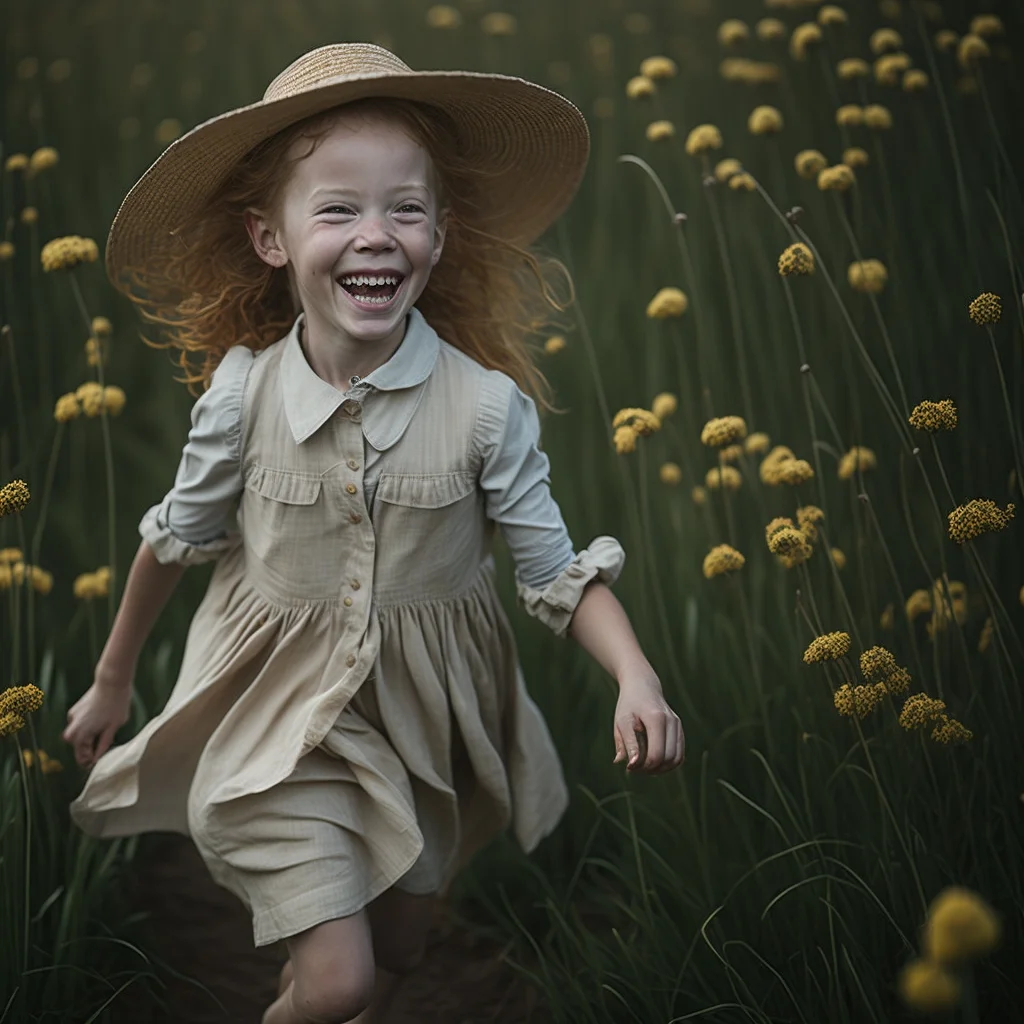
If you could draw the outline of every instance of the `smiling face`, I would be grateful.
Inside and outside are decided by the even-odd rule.
[[[343,111],[312,153],[294,164],[273,211],[246,210],[246,226],[260,259],[276,267],[288,266],[293,287],[306,314],[307,330],[314,336],[355,344],[400,343],[407,313],[420,296],[442,251],[447,217],[439,208],[438,182],[428,153],[400,123],[374,112]],[[310,141],[299,137],[288,152],[289,159],[308,151]]]

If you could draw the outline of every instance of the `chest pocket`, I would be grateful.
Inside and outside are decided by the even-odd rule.
[[[376,497],[380,501],[392,505],[423,509],[438,509],[453,503],[473,493],[476,483],[474,476],[471,472],[454,472],[431,474],[397,474],[384,472],[379,478]]]
[[[271,573],[281,579],[303,580],[304,589],[318,590],[319,566],[336,563],[342,541],[339,515],[331,515],[331,482],[315,474],[254,464],[246,474],[242,499],[243,532],[248,550],[263,562]],[[336,584],[325,578],[322,589],[328,594]]]

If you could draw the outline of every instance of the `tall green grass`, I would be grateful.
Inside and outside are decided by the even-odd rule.
[[[946,885],[967,885],[993,904],[1004,926],[1001,946],[966,975],[958,1019],[1011,1018],[1023,995],[1015,968],[1022,937],[1021,698],[1024,563],[1019,523],[961,546],[949,538],[947,513],[976,496],[1019,505],[1023,358],[1020,145],[1015,132],[1022,19],[1010,3],[991,4],[1007,26],[968,92],[954,54],[934,47],[938,27],[964,32],[975,10],[963,2],[942,3],[942,25],[910,2],[889,22],[874,4],[848,4],[850,19],[796,62],[781,41],[723,51],[714,34],[724,18],[813,20],[815,7],[769,11],[757,2],[516,2],[517,34],[485,36],[478,19],[497,4],[461,2],[462,27],[428,31],[425,2],[346,3],[25,4],[11,6],[4,154],[55,145],[62,162],[29,185],[5,174],[2,211],[16,255],[0,264],[7,342],[0,456],[3,481],[20,476],[40,495],[56,431],[51,402],[87,378],[82,310],[65,280],[39,272],[39,247],[52,237],[75,233],[103,239],[120,197],[162,148],[154,133],[166,117],[188,126],[257,97],[276,72],[305,49],[326,41],[370,39],[392,46],[412,67],[460,67],[520,74],[564,91],[589,116],[594,155],[577,201],[543,242],[573,269],[578,300],[559,329],[569,345],[542,362],[567,413],[543,422],[554,490],[578,548],[600,532],[620,536],[629,558],[616,589],[687,733],[687,764],[667,777],[622,776],[611,764],[615,685],[573,644],[559,642],[515,607],[507,551],[498,552],[527,680],[553,731],[575,796],[567,819],[530,859],[504,839],[485,852],[457,885],[465,917],[511,943],[514,963],[544,989],[554,1021],[893,1021],[908,1015],[895,993],[900,969],[918,953],[927,905]],[[91,678],[87,611],[70,594],[74,576],[108,560],[108,527],[115,532],[118,565],[130,564],[140,514],[166,491],[187,429],[188,399],[156,354],[137,343],[138,322],[95,265],[76,270],[86,311],[115,321],[106,381],[125,387],[129,404],[109,430],[118,493],[111,519],[101,425],[84,419],[66,425],[39,562],[56,576],[52,593],[35,599],[33,662],[24,639],[10,681],[42,685],[55,723]],[[948,748],[897,724],[903,696],[890,696],[861,722],[837,714],[832,690],[859,679],[858,654],[881,643],[912,673],[911,692],[927,691],[974,733],[966,746]],[[699,439],[705,419],[736,414],[814,466],[815,477],[798,488],[762,484],[754,455],[740,459],[741,488],[690,499],[717,458]],[[836,76],[838,59],[870,54],[869,33],[884,23],[897,28],[914,65],[931,76],[922,94]],[[765,545],[765,524],[810,502],[826,511],[821,537],[805,567],[782,569]],[[667,390],[680,408],[628,455],[613,451],[611,416]],[[816,147],[834,164],[852,144],[870,157],[849,193],[823,192],[793,169],[796,152]],[[208,575],[190,572],[153,636],[173,662]],[[908,617],[906,599],[944,579],[965,585],[961,622]],[[655,53],[673,57],[680,69],[647,100],[627,100],[624,83]],[[779,82],[757,87],[721,79],[718,62],[728,54],[777,62]],[[906,421],[919,401],[954,398],[959,426],[932,439]],[[887,132],[835,124],[837,106],[884,103],[895,123]],[[801,655],[814,636],[834,630],[852,637],[846,660],[806,666]],[[886,264],[889,282],[877,297],[850,289],[847,265],[871,257]],[[720,542],[739,548],[747,562],[735,577],[704,579],[702,558]],[[691,302],[681,319],[649,320],[643,311],[662,286],[681,287]],[[717,158],[737,157],[759,186],[751,193],[708,182]],[[781,279],[775,261],[794,240],[815,250],[814,275]],[[714,122],[726,143],[707,163],[683,151],[689,129]],[[1002,296],[1003,318],[989,329],[971,323],[967,303],[986,290]],[[173,676],[148,669],[139,673],[140,709],[157,709]],[[760,103],[778,107],[785,125],[777,136],[750,135],[746,117]],[[23,831],[4,831],[5,894],[17,891]],[[840,480],[839,459],[856,444],[876,453],[876,467]],[[652,144],[643,129],[657,118],[674,122],[675,138]],[[44,656],[66,673],[67,699],[42,674]],[[71,77],[52,82],[47,70],[59,56],[71,59]],[[20,772],[8,747],[4,812]],[[16,61],[37,54],[39,73],[19,80]],[[658,467],[678,463],[681,483],[662,484]],[[7,389],[16,360],[23,413]],[[27,202],[40,208],[35,226],[16,219]],[[79,876],[102,888],[102,872],[78,865]],[[833,545],[847,556],[841,570],[826,555]],[[2,520],[0,544],[20,544]],[[57,864],[38,873],[59,885]]]

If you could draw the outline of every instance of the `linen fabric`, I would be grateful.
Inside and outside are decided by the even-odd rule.
[[[327,384],[308,365],[300,339],[301,313],[288,335],[258,354],[240,345],[229,350],[192,412],[192,425],[172,491],[144,514],[138,530],[162,563],[216,562],[208,589],[190,625],[180,671],[166,706],[128,742],[112,748],[97,761],[70,812],[83,831],[102,838],[165,829],[191,836],[215,880],[238,895],[251,912],[257,947],[360,910],[391,885],[416,894],[443,891],[475,852],[508,826],[528,852],[558,824],[569,799],[551,734],[525,686],[510,625],[495,587],[494,532],[500,528],[516,563],[516,596],[526,610],[562,637],[589,581],[616,582],[625,558],[619,541],[603,535],[575,554],[550,486],[535,407],[506,374],[485,368],[441,339],[414,307],[394,356],[345,393]]]

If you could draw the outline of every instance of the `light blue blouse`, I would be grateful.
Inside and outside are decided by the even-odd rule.
[[[255,354],[243,345],[230,348],[212,376],[209,388],[196,400],[191,412],[191,426],[173,486],[160,503],[148,509],[139,525],[140,535],[150,544],[158,561],[191,564],[214,559],[237,538],[237,504],[243,487],[240,455],[243,388]],[[516,387],[511,389],[505,417],[479,447],[485,453],[478,484],[485,493],[486,514],[498,524],[513,557],[518,581],[529,588],[544,589],[574,560],[574,549],[559,508],[550,492],[550,464],[540,445],[540,426],[534,401]],[[384,453],[374,448],[373,439],[394,431],[395,419],[409,414],[410,403],[401,399],[402,391],[424,381],[425,353],[437,337],[416,307],[412,307],[403,341],[391,358],[346,392],[339,392],[315,373],[306,359],[299,338],[302,313],[284,341],[293,371],[285,385],[301,389],[303,408],[309,412],[311,429],[317,429],[347,397],[373,398],[364,402],[364,478],[366,506],[371,508]]]

